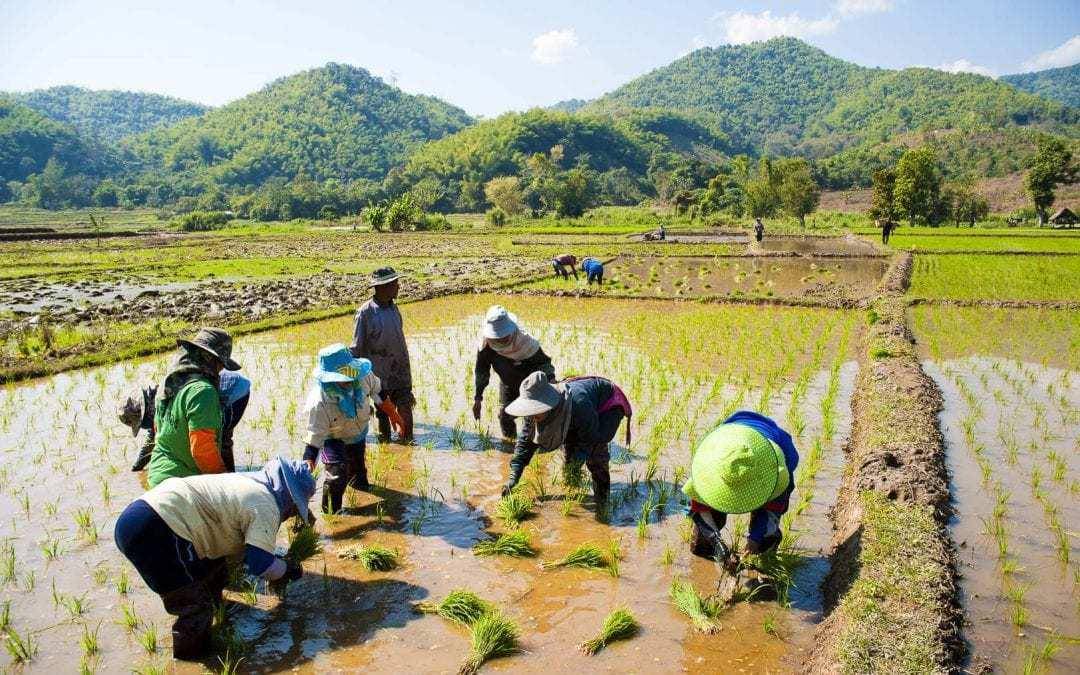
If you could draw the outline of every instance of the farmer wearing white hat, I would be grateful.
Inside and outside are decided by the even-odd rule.
[[[728,514],[751,513],[746,552],[759,553],[775,549],[781,541],[780,518],[787,511],[799,456],[790,435],[769,418],[754,412],[740,410],[701,440],[692,457],[690,476],[682,489],[690,498],[690,514],[695,529],[690,548],[694,554],[727,562],[731,553],[720,535]]]
[[[518,434],[514,417],[506,413],[505,408],[517,396],[521,383],[529,374],[539,371],[544,372],[550,380],[555,380],[555,372],[550,358],[542,349],[538,341],[519,326],[517,317],[498,304],[488,309],[482,330],[474,370],[474,392],[473,415],[476,420],[480,419],[484,392],[490,380],[490,372],[493,368],[500,378],[499,392],[500,406],[498,416],[503,438],[515,438]]]
[[[353,342],[350,348],[353,356],[371,361],[373,371],[381,382],[383,398],[393,402],[402,418],[399,442],[410,443],[413,438],[413,418],[412,411],[415,401],[412,390],[411,367],[404,333],[402,316],[394,301],[398,295],[400,275],[390,266],[376,269],[371,275],[369,286],[373,289],[373,297],[360,307],[355,317]],[[380,410],[376,414],[380,439],[384,441],[390,441],[391,424],[386,414]]]
[[[326,476],[323,484],[322,505],[324,513],[336,513],[340,511],[346,486],[365,491],[370,489],[367,475],[365,453],[371,401],[386,414],[397,431],[401,434],[401,419],[394,404],[380,396],[381,384],[368,359],[354,358],[345,344],[334,344],[321,349],[318,354],[318,362],[312,374],[315,384],[304,403],[308,424],[308,435],[303,458],[313,473],[319,456],[324,463]]]
[[[544,372],[534,372],[521,383],[518,398],[506,407],[506,412],[514,417],[528,417],[535,427],[519,435],[513,456],[510,461],[510,477],[503,491],[505,495],[513,489],[537,450],[550,451],[562,446],[565,453],[564,470],[568,478],[574,476],[584,462],[592,477],[594,496],[598,506],[607,501],[610,488],[609,457],[608,445],[614,437],[622,420],[627,419],[627,444],[629,444],[629,422],[632,412],[629,402],[618,387],[605,378],[593,376],[578,377],[553,383]]]
[[[174,658],[194,661],[205,656],[210,648],[210,632],[214,607],[222,602],[222,591],[227,580],[226,557],[242,557],[249,573],[280,585],[299,579],[304,572],[297,562],[287,562],[274,554],[280,524],[291,516],[309,520],[308,502],[315,492],[315,481],[306,465],[299,461],[277,458],[267,463],[263,469],[251,472],[169,478],[128,505],[117,520],[114,537],[118,549],[129,559],[151,590],[161,596],[166,612],[177,617],[172,629]]]

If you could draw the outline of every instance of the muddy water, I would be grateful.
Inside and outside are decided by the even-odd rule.
[[[815,589],[824,571],[825,514],[836,490],[855,368],[836,341],[838,326],[827,322],[773,345],[755,345],[774,352],[777,368],[765,393],[753,373],[712,378],[703,366],[642,351],[641,340],[619,337],[628,306],[641,305],[676,322],[715,313],[731,322],[732,308],[686,310],[658,303],[565,302],[574,322],[527,318],[553,314],[550,299],[515,299],[512,306],[553,357],[560,374],[603,373],[623,385],[635,404],[634,440],[628,449],[614,442],[612,471],[614,511],[610,525],[597,522],[591,500],[564,508],[564,488],[554,483],[562,462],[556,453],[537,456],[532,470],[545,492],[535,517],[525,523],[543,560],[559,557],[581,543],[620,539],[623,557],[618,579],[600,571],[538,570],[535,559],[477,558],[468,550],[477,540],[505,529],[490,517],[506,474],[509,448],[495,438],[497,393],[489,387],[480,424],[468,417],[472,357],[483,311],[493,297],[448,298],[404,307],[416,380],[418,446],[371,447],[368,464],[377,486],[372,494],[351,493],[348,513],[320,525],[327,553],[306,563],[306,575],[280,601],[260,591],[255,602],[232,593],[231,621],[250,648],[242,667],[253,670],[454,672],[468,653],[468,635],[438,617],[413,614],[409,603],[440,598],[453,588],[467,586],[499,605],[522,628],[522,653],[484,666],[494,671],[775,672],[795,669],[821,607]],[[160,357],[99,369],[75,372],[0,390],[0,450],[8,460],[0,473],[0,534],[16,550],[15,579],[0,586],[0,601],[10,600],[12,627],[21,634],[31,631],[39,650],[28,670],[70,672],[80,660],[78,641],[85,627],[98,631],[102,654],[90,663],[101,672],[129,672],[131,668],[168,663],[168,621],[158,602],[113,547],[111,529],[120,510],[144,489],[138,476],[127,471],[136,444],[113,416],[113,403],[123,391],[163,376],[168,358]],[[761,407],[781,421],[800,420],[799,448],[805,453],[816,439],[825,451],[815,483],[800,482],[791,503],[797,505],[804,490],[814,490],[809,507],[793,522],[804,560],[789,610],[764,602],[735,607],[723,615],[720,635],[700,636],[667,602],[672,575],[685,575],[706,592],[718,581],[713,564],[688,555],[676,476],[687,465],[689,448],[716,421],[737,407]],[[347,319],[250,336],[237,341],[236,356],[255,381],[251,406],[236,435],[238,464],[258,465],[276,454],[298,455],[304,445],[299,411],[316,348],[352,332]],[[575,647],[596,632],[608,611],[626,603],[644,628],[639,636],[586,658]],[[336,558],[336,551],[364,542],[380,542],[402,551],[403,568],[387,573],[366,573],[357,563]],[[640,539],[636,520],[650,494],[668,496],[667,506],[654,510]],[[75,512],[87,508],[100,535],[96,544],[77,534]],[[835,386],[834,434],[824,432],[820,401]],[[134,637],[115,622],[129,602],[143,622]],[[148,656],[135,637],[155,625],[162,647]],[[84,598],[85,614],[74,619],[65,607],[73,596]],[[652,483],[643,481],[650,452],[657,460]],[[126,573],[132,589],[120,596],[115,583]],[[766,618],[778,625],[779,638],[762,631]],[[744,307],[746,321],[756,321],[763,310]],[[806,385],[790,410],[796,380]],[[198,666],[180,666],[180,672],[199,672]],[[59,555],[45,560],[55,541]],[[798,310],[769,310],[772,317]]]
[[[58,283],[20,280],[0,283],[0,312],[11,311],[18,313],[35,313],[48,310],[54,312],[83,306],[104,304],[122,300],[132,300],[145,293],[163,294],[196,288],[200,284],[196,282],[152,283],[138,283],[82,281],[73,283]]]
[[[863,258],[841,260],[800,258],[762,258],[732,257],[698,258],[624,257],[611,262],[605,271],[605,290],[612,292],[629,292],[662,297],[680,296],[685,297],[724,295],[752,297],[773,297],[838,296],[855,300],[865,298],[873,293],[887,267],[887,262],[881,259]],[[557,282],[547,279],[536,284],[550,286]],[[577,285],[587,286],[583,275]]]
[[[873,255],[879,251],[870,243],[847,234],[847,236],[790,236],[766,237],[760,242],[755,242],[754,247],[758,250],[768,252],[789,252],[804,256],[858,256]]]
[[[1056,636],[1080,637],[1080,606],[1077,601],[1080,579],[1080,548],[1075,531],[1080,515],[1080,373],[1003,358],[972,356],[936,362],[927,360],[923,365],[942,390],[946,404],[941,419],[946,439],[956,513],[950,527],[959,551],[962,599],[970,623],[967,628],[973,669],[990,665],[997,672],[1020,672],[1031,654]],[[1058,637],[1059,651],[1048,665],[1052,672],[1080,671],[1080,645]],[[1007,494],[1007,506],[1001,517],[1007,534],[1006,552],[1002,555],[997,539],[988,532],[999,496]],[[1018,604],[1007,591],[1026,587],[1022,605],[1028,617],[1019,627],[1012,618]],[[1056,521],[1065,543],[1059,546]]]

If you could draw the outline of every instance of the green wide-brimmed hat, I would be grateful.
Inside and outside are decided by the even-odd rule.
[[[790,480],[783,453],[779,447],[756,430],[741,424],[733,423],[719,426],[702,439],[692,458],[690,477],[682,489],[691,499],[707,505],[720,512],[732,514],[747,513],[758,509],[784,492]]]

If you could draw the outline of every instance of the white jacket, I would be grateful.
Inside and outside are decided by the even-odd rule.
[[[308,433],[307,444],[321,449],[327,439],[338,439],[348,442],[354,442],[365,436],[370,416],[369,397],[377,406],[382,402],[378,394],[381,390],[381,382],[374,373],[369,373],[359,383],[364,396],[358,398],[357,413],[354,418],[349,418],[342,413],[337,402],[326,395],[318,383],[310,391],[305,403],[305,411],[308,421],[307,425]]]

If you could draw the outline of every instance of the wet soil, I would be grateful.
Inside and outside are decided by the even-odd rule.
[[[844,256],[863,256],[879,254],[879,250],[872,244],[851,234],[843,236],[814,236],[792,235],[767,236],[760,242],[755,242],[751,249],[763,252],[775,253],[788,252],[803,256],[815,257]]]
[[[558,453],[539,455],[528,475],[546,487],[535,517],[524,523],[543,559],[559,557],[581,542],[621,539],[623,558],[618,579],[600,571],[538,570],[535,559],[477,558],[468,550],[475,541],[505,529],[491,517],[507,468],[508,448],[495,438],[497,393],[489,387],[480,424],[468,417],[472,362],[482,315],[493,297],[469,296],[428,301],[404,307],[417,395],[418,446],[370,446],[368,464],[376,486],[371,494],[349,492],[347,512],[333,521],[319,520],[327,553],[306,563],[306,574],[280,601],[260,591],[253,606],[239,594],[231,594],[231,622],[251,649],[241,667],[249,670],[454,672],[468,653],[468,635],[440,618],[412,613],[411,602],[440,598],[455,587],[466,586],[500,605],[521,627],[523,653],[485,665],[485,670],[527,672],[781,672],[795,670],[809,646],[813,622],[820,618],[821,601],[814,590],[825,570],[825,514],[839,478],[856,367],[814,331],[789,335],[784,343],[751,346],[776,364],[790,360],[767,393],[736,369],[702,372],[702,365],[642,349],[649,337],[622,333],[629,303],[563,301],[573,321],[528,319],[555,313],[550,299],[516,299],[511,306],[552,356],[560,373],[603,373],[623,385],[635,405],[634,441],[629,448],[613,443],[613,514],[610,525],[597,522],[591,498],[565,507]],[[78,639],[84,625],[99,628],[98,672],[129,672],[132,667],[168,662],[168,617],[110,541],[114,517],[144,488],[139,477],[126,471],[138,445],[114,417],[115,402],[131,387],[163,377],[169,360],[163,356],[13,385],[0,391],[0,445],[13,460],[0,471],[0,523],[16,553],[15,580],[0,586],[0,600],[11,600],[11,623],[18,632],[33,631],[39,650],[29,670],[69,670],[79,659]],[[799,448],[822,442],[823,462],[815,484],[799,483],[791,504],[797,504],[804,489],[815,490],[809,506],[794,523],[805,564],[800,568],[790,610],[765,601],[737,606],[722,614],[720,635],[700,636],[667,602],[671,576],[684,574],[705,592],[717,585],[715,564],[688,555],[678,487],[693,442],[734,407],[762,407],[779,420],[803,419]],[[254,381],[251,405],[236,434],[238,465],[256,465],[277,454],[298,456],[304,442],[299,411],[316,348],[351,334],[351,321],[342,318],[238,339],[235,354]],[[626,603],[644,627],[640,636],[585,658],[575,646],[595,633],[606,613]],[[372,541],[400,549],[404,566],[390,573],[369,573],[335,555],[346,547]],[[121,604],[132,603],[144,624],[157,626],[162,652],[151,656],[118,624]],[[750,322],[763,310],[705,307],[690,311],[668,306],[671,321],[744,313]],[[819,407],[830,382],[828,363],[836,363],[835,433],[825,434]],[[100,535],[96,544],[79,536],[73,514],[87,506]],[[54,591],[61,598],[84,597],[89,609],[76,620],[53,602]],[[653,509],[642,539],[635,527],[644,502],[664,496],[667,504]],[[795,379],[804,377],[808,385],[790,412]],[[127,596],[117,594],[115,581],[126,572],[132,584]],[[767,616],[777,623],[779,638],[762,631]],[[43,550],[57,540],[60,554],[49,562]],[[180,666],[179,672],[199,672],[200,666]],[[661,311],[665,303],[651,302],[648,311]],[[672,563],[660,560],[670,549]]]

